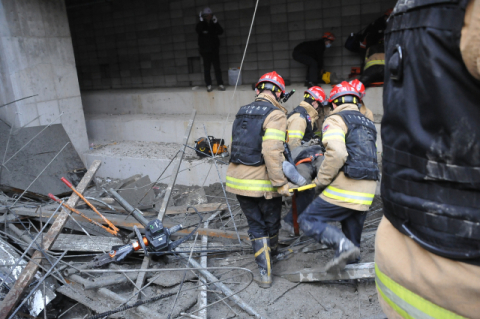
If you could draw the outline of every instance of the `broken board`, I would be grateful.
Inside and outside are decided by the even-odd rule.
[[[317,282],[326,281],[343,280],[360,279],[375,278],[375,262],[367,263],[351,264],[346,266],[345,269],[337,273],[328,273],[323,269],[319,269],[307,268],[297,272],[285,273],[276,274],[292,282]]]

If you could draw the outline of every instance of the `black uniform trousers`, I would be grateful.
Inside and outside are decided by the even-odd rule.
[[[212,81],[210,71],[212,64],[214,69],[215,73],[216,80],[218,85],[223,85],[222,75],[220,67],[219,51],[217,50],[212,51],[214,52],[201,52],[202,58],[203,58],[204,68],[204,76],[206,85],[212,85]]]
[[[318,83],[319,64],[317,60],[305,54],[297,52],[294,51],[292,55],[292,56],[294,60],[303,64],[307,66],[307,79],[306,77],[307,82]]]
[[[263,197],[252,197],[236,195],[239,204],[247,219],[249,227],[249,236],[254,238],[269,237],[276,235],[279,231],[280,227],[282,201],[282,197],[275,197],[271,199],[266,199]]]
[[[340,222],[341,224],[343,233],[355,246],[360,247],[361,234],[363,229],[363,225],[367,215],[367,212],[355,210],[335,205],[327,202],[320,197],[317,197],[306,209],[298,219],[300,225],[300,229],[304,232],[304,235],[314,238],[317,242],[321,242],[322,234],[329,222]]]

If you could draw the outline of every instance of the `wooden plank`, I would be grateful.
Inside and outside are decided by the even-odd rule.
[[[300,271],[292,273],[282,273],[278,275],[292,282],[317,282],[326,281],[341,280],[360,279],[375,278],[375,265],[374,261],[369,263],[351,264],[346,266],[345,269],[337,273],[328,273],[323,270],[325,269],[304,269]]]
[[[38,269],[38,265],[30,261],[24,269],[13,287],[7,295],[0,306],[0,319],[5,319],[14,308],[20,300],[25,290],[34,280],[34,276]],[[43,239],[43,249],[46,250],[50,249],[50,248],[57,237],[62,230],[67,221],[69,210],[68,212],[64,207],[50,228],[47,234]],[[76,188],[81,193],[83,193],[93,178],[102,161],[96,160],[92,164]],[[72,194],[67,202],[68,206],[75,207],[79,200],[79,198],[76,194]],[[42,258],[42,253],[37,250],[32,257],[33,260]]]
[[[132,229],[136,225],[139,229],[144,227],[135,219],[131,216],[125,219],[125,216],[116,214],[103,213],[103,215],[115,225],[122,228]],[[233,239],[237,239],[237,234],[233,231],[227,231],[215,229],[211,229],[199,228],[198,231],[199,235],[204,235],[212,237],[219,237]],[[14,208],[15,213],[19,215],[33,217],[50,217],[53,212],[54,211],[43,209],[41,215],[39,213],[35,213],[35,209],[25,208]],[[92,211],[85,210],[81,210],[86,216],[100,223],[105,224],[102,218]],[[176,235],[189,234],[192,229],[190,228],[188,229],[184,229],[174,234]],[[81,216],[74,214],[70,216],[79,222],[86,221]],[[248,234],[243,232],[239,233],[241,239],[245,239],[248,240]],[[165,222],[164,226],[168,228],[175,226],[174,224]]]

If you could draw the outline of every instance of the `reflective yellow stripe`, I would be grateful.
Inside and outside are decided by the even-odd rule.
[[[375,265],[375,272],[376,276],[375,280],[377,288],[382,298],[398,313],[404,318],[412,319],[417,318],[421,319],[428,318],[428,319],[435,318],[465,318],[441,307],[425,299],[402,286],[397,283],[380,271],[377,265]]]
[[[270,139],[275,140],[279,140],[283,142],[285,142],[285,132],[280,130],[269,128],[267,128],[263,137],[263,140],[268,140]]]
[[[332,130],[327,130],[324,134],[322,140],[322,142],[330,140],[340,140],[344,142],[345,142],[345,134],[343,130],[339,129],[330,129]]]
[[[351,191],[342,190],[331,186],[329,186],[321,193],[326,196],[330,198],[339,200],[350,203],[360,204],[367,205],[371,205],[375,194],[364,193]]]
[[[320,131],[318,131],[314,133],[316,136],[321,137],[322,136],[322,132]]]
[[[288,133],[288,137],[291,138],[297,138],[302,139],[304,136],[304,132],[302,131],[295,131],[297,130],[291,131],[289,129]]]
[[[274,192],[278,189],[274,188],[271,183],[269,180],[257,180],[239,179],[228,176],[226,178],[226,185],[234,189],[244,190],[251,191],[267,191]]]
[[[365,70],[370,67],[374,65],[385,65],[385,61],[383,60],[374,60],[367,62],[365,65],[364,70]]]

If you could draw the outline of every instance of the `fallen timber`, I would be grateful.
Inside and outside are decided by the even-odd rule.
[[[130,216],[125,219],[124,215],[104,213],[103,215],[115,225],[124,228],[131,230],[133,230],[134,225],[141,229],[145,228],[136,219]],[[32,208],[19,207],[12,209],[17,215],[22,216],[42,218],[49,218],[54,212],[44,208],[41,213],[36,211],[36,209]],[[212,237],[219,237],[231,239],[237,239],[236,231],[228,231],[206,228],[198,228],[197,232],[201,235]],[[88,217],[99,223],[104,223],[102,218],[93,212],[86,210],[80,210]],[[187,228],[179,231],[174,234],[178,235],[182,234],[187,235],[192,231]],[[84,222],[85,220],[81,216],[75,215],[71,215],[70,218],[73,218],[79,222]],[[239,232],[240,239],[249,240],[247,233]],[[174,225],[165,221],[164,226],[168,228],[175,226]],[[0,223],[4,221],[1,219]]]

